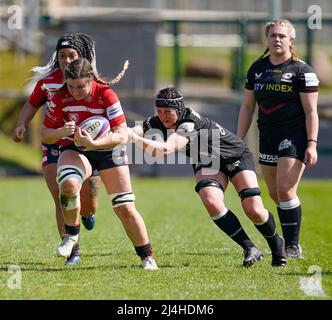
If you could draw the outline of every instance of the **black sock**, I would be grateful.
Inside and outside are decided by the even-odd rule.
[[[75,226],[69,226],[65,224],[65,229],[67,233],[71,235],[75,235],[79,234],[80,230],[80,226],[79,224]]]
[[[301,224],[302,212],[301,204],[298,201],[298,205],[294,208],[288,209],[278,207],[278,213],[283,233],[283,235],[285,239],[285,246],[295,245],[297,246],[299,242],[299,236]]]
[[[234,213],[229,210],[228,209],[227,213],[220,217],[215,220],[212,218],[215,224],[233,240],[238,244],[244,249],[248,249],[255,246],[249,238],[248,236],[242,227],[239,220],[238,219],[234,214]]]
[[[258,230],[264,237],[268,243],[269,247],[270,247],[271,251],[277,251],[280,239],[277,233],[275,221],[273,215],[269,212],[268,214],[269,216],[267,221],[263,224],[259,225],[255,224],[255,226]]]
[[[153,251],[152,247],[150,243],[147,243],[149,244],[143,246],[135,247],[135,250],[138,256],[142,258],[140,259],[143,259],[153,255]]]

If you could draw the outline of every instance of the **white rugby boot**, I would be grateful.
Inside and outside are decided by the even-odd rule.
[[[78,243],[79,239],[79,235],[74,235],[66,234],[63,239],[61,244],[60,245],[57,249],[57,256],[62,257],[68,258],[71,254],[73,247]]]
[[[157,265],[155,259],[150,256],[151,257],[147,257],[141,260],[142,261],[142,265],[144,270],[157,270],[159,269]]]

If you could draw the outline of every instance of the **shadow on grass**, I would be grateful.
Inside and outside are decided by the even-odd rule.
[[[201,251],[203,252],[181,252],[182,255],[197,256],[208,256],[206,257],[212,256],[210,257],[216,256],[220,257],[221,256],[228,256],[228,257],[232,255],[232,253],[230,252],[207,252]],[[243,256],[240,253],[241,257]]]
[[[59,272],[68,271],[73,272],[71,271],[86,270],[104,270],[111,271],[109,270],[131,269],[138,269],[141,267],[138,265],[118,265],[116,266],[112,265],[90,266],[85,266],[81,264],[79,265],[64,265],[57,267],[45,267],[45,264],[41,263],[18,263],[20,264],[15,264],[21,267],[21,271],[47,272]],[[10,264],[6,267],[7,266],[2,266],[0,267],[0,271],[4,271],[8,272],[8,267]]]
[[[283,272],[279,274],[282,276],[309,276],[314,275],[309,273],[305,271],[303,272]],[[321,274],[321,275],[325,276],[324,275],[330,276],[332,275],[332,271],[322,271]]]
[[[118,256],[121,254],[119,253],[109,251],[111,252],[98,252],[98,250],[94,251],[96,252],[90,253],[86,253],[82,254],[82,256],[87,257],[96,257],[113,256]]]
[[[140,264],[116,265],[116,264],[93,266],[85,266],[84,262],[78,265],[73,265],[69,266],[64,264],[60,266],[56,267],[52,266],[46,266],[50,264],[39,262],[25,262],[7,263],[5,261],[4,265],[0,265],[0,271],[8,272],[9,266],[14,265],[19,266],[22,271],[45,272],[59,272],[66,271],[89,270],[105,270],[109,271],[116,270],[124,270],[128,269],[133,270],[143,270]],[[172,269],[187,268],[196,268],[195,263],[185,262],[180,264],[158,263],[159,268],[162,270]],[[206,266],[212,268],[219,268],[219,266]]]

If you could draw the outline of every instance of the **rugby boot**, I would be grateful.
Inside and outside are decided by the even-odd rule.
[[[291,245],[286,247],[285,249],[287,258],[298,259],[304,259],[304,257],[302,255],[302,250],[300,245],[298,243],[297,247],[296,245]]]
[[[87,217],[81,216],[81,219],[84,226],[87,230],[92,230],[94,228],[95,222],[96,219],[95,214],[94,214],[89,217]]]
[[[278,267],[283,268],[286,266],[287,262],[287,258],[285,250],[285,241],[283,237],[281,236],[279,236],[279,243],[278,248],[274,251],[272,251],[272,260],[271,265],[274,267]]]
[[[255,247],[251,247],[248,249],[244,250],[244,257],[243,266],[247,268],[251,267],[252,266],[258,261],[259,261],[264,257],[263,252],[262,252],[258,249]]]
[[[57,256],[66,258],[70,257],[72,251],[74,246],[78,243],[79,238],[79,234],[75,235],[66,234],[63,239],[61,244],[60,245],[57,249]]]

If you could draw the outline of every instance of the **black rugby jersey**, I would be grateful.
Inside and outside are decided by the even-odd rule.
[[[319,81],[311,66],[301,60],[295,61],[290,59],[283,63],[278,65],[273,65],[269,60],[269,56],[264,58],[253,63],[248,71],[245,88],[254,91],[256,100],[259,107],[258,118],[258,125],[261,130],[279,131],[288,128],[301,127],[305,127],[305,114],[300,99],[299,92],[314,92],[318,91],[318,87]]]
[[[249,151],[245,143],[237,136],[221,126],[217,123],[207,118],[202,116],[195,111],[189,108],[186,108],[186,112],[182,119],[178,123],[176,129],[176,133],[189,139],[185,149],[186,156],[190,157],[194,163],[201,162],[204,157],[212,158],[217,157],[225,164],[229,164],[235,162],[242,156],[245,151]],[[144,133],[151,129],[157,129],[162,132],[164,141],[166,141],[168,136],[172,134],[172,130],[167,131],[157,115],[144,120],[143,129]]]

